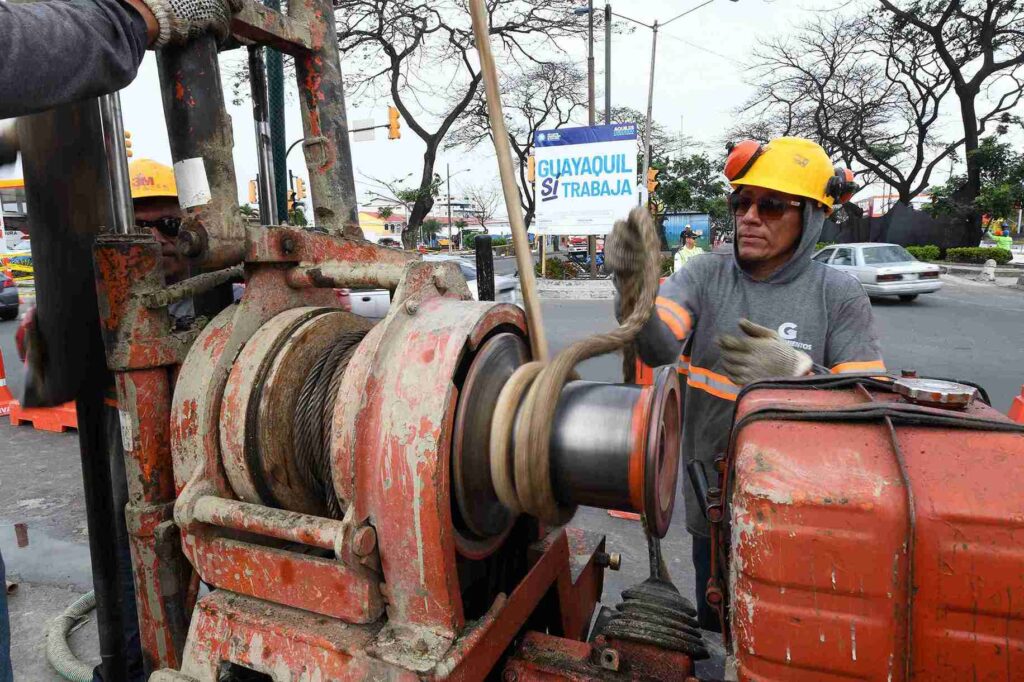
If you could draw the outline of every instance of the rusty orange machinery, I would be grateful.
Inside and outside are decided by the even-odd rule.
[[[727,615],[736,672],[739,680],[1008,680],[1024,678],[1024,437],[1024,429],[986,405],[974,387],[910,376],[894,380],[822,377],[756,385],[743,392],[738,402],[730,452],[718,465],[723,477],[718,488],[696,487],[705,498],[717,548],[715,574],[707,594]]]
[[[258,228],[245,233],[245,295],[197,332],[171,333],[165,306],[173,300],[224,281],[216,272],[164,288],[158,246],[149,236],[106,236],[95,249],[107,357],[115,373],[132,494],[128,509],[143,648],[155,681],[213,682],[225,664],[263,673],[274,680],[479,679],[507,667],[517,679],[586,679],[614,673],[620,679],[658,679],[672,671],[692,675],[694,659],[706,655],[690,604],[657,575],[631,592],[604,631],[589,632],[605,569],[618,563],[599,534],[541,523],[519,506],[531,467],[513,441],[494,446],[492,428],[500,404],[518,406],[506,389],[530,362],[526,318],[517,306],[473,301],[461,273],[452,263],[422,262],[363,241],[286,228]],[[568,521],[579,503],[643,513],[654,542],[665,533],[672,516],[679,447],[679,387],[674,372],[665,369],[650,387],[572,382],[561,391],[548,464],[558,521]],[[395,292],[389,316],[375,324],[339,309],[333,286],[385,286]],[[668,605],[678,613],[664,628],[645,617]],[[200,580],[214,591],[198,599]]]

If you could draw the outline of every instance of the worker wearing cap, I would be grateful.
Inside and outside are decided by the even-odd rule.
[[[766,377],[794,377],[814,372],[884,372],[869,299],[856,279],[811,259],[825,219],[837,201],[847,200],[854,189],[851,172],[834,168],[824,149],[807,139],[783,137],[764,145],[749,140],[731,149],[724,173],[734,189],[728,200],[736,226],[732,253],[711,253],[694,259],[662,283],[652,316],[636,340],[640,356],[651,367],[676,363],[684,381],[683,461],[700,460],[713,483],[713,461],[727,451],[735,401],[743,385]],[[703,597],[710,571],[709,527],[688,479],[684,476],[687,530],[693,535],[693,558],[697,580],[697,600],[702,627],[718,629],[717,619]]]
[[[0,45],[3,51],[0,61],[0,119],[24,115],[63,104],[116,91],[128,85],[134,78],[147,48],[157,49],[169,44],[180,44],[206,30],[223,39],[228,35],[232,11],[240,7],[240,0],[66,0],[61,2],[0,3]]]
[[[703,249],[696,245],[697,234],[692,231],[691,226],[687,224],[682,234],[684,244],[677,250],[673,260],[674,263],[673,272],[677,272],[683,268],[690,260],[696,256],[704,253]]]

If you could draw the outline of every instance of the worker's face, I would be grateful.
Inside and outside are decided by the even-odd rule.
[[[685,239],[685,243],[686,247],[691,249],[695,246],[696,242],[696,240],[692,237],[686,237]]]
[[[148,227],[150,232],[160,245],[166,281],[171,284],[187,277],[188,265],[186,258],[177,251],[176,244],[177,230],[172,227],[173,223],[181,219],[181,211],[176,198],[170,197],[153,197],[134,201],[136,223]],[[159,227],[148,223],[162,223]]]
[[[788,194],[758,187],[745,186],[739,191],[740,205],[735,211],[737,252],[741,261],[753,264],[784,264],[796,248],[802,232],[801,208],[791,204],[801,199]],[[763,211],[758,204],[762,199],[769,199],[773,208],[784,207],[780,215],[777,211]]]

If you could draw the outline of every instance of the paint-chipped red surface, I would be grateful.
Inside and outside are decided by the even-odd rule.
[[[895,426],[897,450],[886,423],[759,421],[742,428],[734,451],[730,588],[739,677],[744,680],[808,680],[829,679],[916,680],[1013,679],[1024,666],[1024,533],[1024,441],[1023,435],[948,428]],[[866,403],[863,393],[852,390],[753,390],[737,408],[741,416],[760,406],[783,403],[792,408],[836,409]],[[969,414],[1002,419],[993,409],[976,404]],[[876,400],[893,402],[896,396],[877,394]],[[908,492],[913,492],[913,530]],[[900,456],[905,463],[906,481],[901,471]]]

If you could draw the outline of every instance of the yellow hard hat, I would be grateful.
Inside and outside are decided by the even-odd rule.
[[[171,167],[165,165],[149,159],[136,159],[129,164],[129,173],[132,199],[138,199],[156,197],[177,197],[177,193],[174,173]]]
[[[752,140],[744,141],[732,147],[723,172],[734,188],[742,186],[756,186],[818,201],[829,213],[836,201],[844,202],[849,200],[856,189],[851,170],[835,167],[822,147],[811,140],[794,137],[779,137],[764,145]]]

